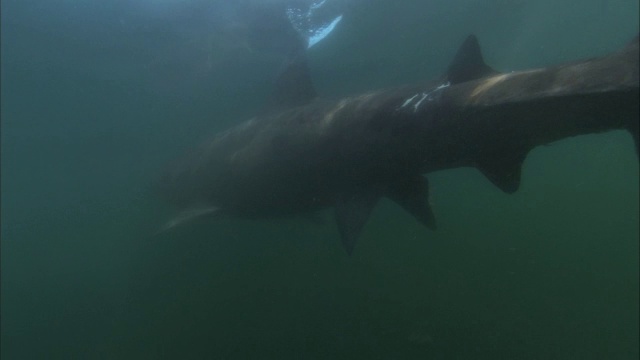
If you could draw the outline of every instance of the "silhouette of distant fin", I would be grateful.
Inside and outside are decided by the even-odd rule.
[[[275,81],[275,88],[271,98],[267,106],[263,111],[267,113],[281,111],[290,108],[305,105],[314,100],[317,96],[311,77],[306,57],[304,50],[298,50],[292,55],[283,69]]]
[[[159,229],[155,234],[159,234],[196,219],[203,216],[216,214],[220,212],[220,208],[211,206],[213,207],[203,207],[189,208],[181,212],[176,216],[174,217]]]

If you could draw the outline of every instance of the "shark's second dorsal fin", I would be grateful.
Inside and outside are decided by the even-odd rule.
[[[477,37],[474,35],[469,35],[458,50],[453,60],[449,66],[446,76],[448,81],[452,84],[456,84],[474,80],[499,73],[487,65],[484,61],[478,41]]]
[[[269,112],[281,111],[285,109],[300,106],[307,104],[318,96],[312,82],[305,52],[305,50],[297,51],[288,60],[275,82],[275,88],[271,98],[264,111]]]
[[[400,177],[396,183],[390,185],[386,193],[386,195],[415,217],[417,220],[430,229],[436,230],[436,223],[434,215],[429,202],[429,186],[427,178],[417,174],[417,175],[405,177]]]
[[[529,151],[525,148],[512,148],[506,150],[500,154],[496,154],[481,156],[477,157],[475,167],[489,179],[494,185],[507,194],[512,194],[516,192],[520,186],[522,169],[522,165]]]
[[[352,254],[357,240],[374,207],[377,203],[380,197],[377,190],[369,189],[369,191],[363,191],[352,195],[339,198],[335,206],[335,213],[336,223],[341,236],[342,243],[348,255]]]

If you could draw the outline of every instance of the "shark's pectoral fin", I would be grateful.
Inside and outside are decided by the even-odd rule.
[[[389,187],[386,195],[412,215],[425,226],[432,230],[436,230],[436,224],[435,217],[430,206],[429,199],[429,186],[427,178],[420,175],[416,175],[401,180]]]
[[[157,234],[161,233],[194,220],[201,217],[209,215],[216,215],[220,213],[220,208],[212,206],[210,207],[199,207],[189,208],[180,212],[177,216],[174,217],[160,228],[156,233]]]
[[[366,192],[338,200],[335,207],[335,215],[337,226],[341,236],[341,240],[344,247],[348,254],[351,255],[355,246],[357,240],[372,211],[380,197],[378,193],[373,191],[368,193]]]
[[[482,173],[496,186],[505,193],[511,194],[516,192],[520,186],[522,165],[526,156],[527,152],[515,151],[517,152],[506,152],[494,157],[485,157],[476,161],[476,168]]]

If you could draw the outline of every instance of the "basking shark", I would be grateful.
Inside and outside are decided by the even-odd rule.
[[[436,223],[429,201],[428,172],[459,167],[475,167],[502,191],[513,194],[519,187],[523,161],[532,148],[569,137],[626,128],[631,134],[638,152],[639,130],[639,42],[637,37],[622,49],[607,56],[545,68],[505,73],[498,72],[484,63],[477,37],[470,35],[462,44],[445,74],[435,81],[369,92],[335,101],[318,98],[312,84],[304,52],[295,56],[276,81],[276,89],[269,106],[258,116],[215,136],[169,168],[161,181],[161,190],[174,205],[183,211],[162,229],[166,230],[195,218],[225,215],[247,218],[263,218],[311,213],[324,208],[333,208],[340,236],[347,253],[351,254],[368,217],[380,198],[388,197],[429,228],[436,229]]]

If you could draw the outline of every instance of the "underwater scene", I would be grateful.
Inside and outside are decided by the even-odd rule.
[[[0,356],[4,359],[556,359],[639,359],[640,329],[638,101],[638,43],[640,3],[636,0],[84,0],[4,0],[1,4],[1,135],[1,273]]]

